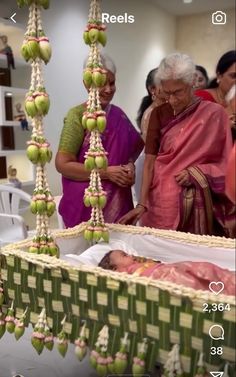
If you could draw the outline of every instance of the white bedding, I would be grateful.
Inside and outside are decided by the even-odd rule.
[[[64,252],[62,258],[73,264],[85,264],[97,266],[99,262],[108,251],[112,249],[120,249],[125,251],[130,254],[143,256],[161,261],[165,263],[171,263],[181,261],[204,261],[213,263],[221,267],[231,270],[235,270],[235,251],[234,249],[210,247],[199,245],[183,243],[174,240],[156,237],[149,235],[143,235],[139,234],[135,235],[127,233],[123,233],[115,232],[115,235],[111,234],[111,238],[109,244],[101,243],[95,245],[89,248],[79,255],[76,251],[66,249],[70,252],[68,254]]]
[[[83,264],[97,266],[100,261],[106,253],[113,249],[117,249],[126,251],[128,254],[137,255],[138,255],[137,251],[130,246],[125,242],[121,240],[117,239],[112,239],[108,244],[104,242],[99,243],[92,246],[79,255],[73,254],[67,254],[63,256],[63,259],[73,264],[78,265],[82,263]]]

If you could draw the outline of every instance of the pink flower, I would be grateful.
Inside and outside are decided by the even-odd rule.
[[[99,355],[99,353],[97,351],[93,350],[92,349],[91,356],[92,356],[97,359]]]
[[[6,315],[5,322],[14,322],[15,320],[16,319],[12,316],[8,315],[7,317]]]
[[[145,364],[145,362],[139,358],[138,357],[134,357],[133,360],[134,364],[141,365],[139,366],[144,366]]]
[[[32,337],[32,338],[43,339],[45,338],[44,334],[36,331],[37,332],[33,332]]]
[[[102,365],[106,365],[107,363],[107,359],[103,357],[99,356],[97,359],[97,363]]]
[[[118,352],[116,354],[116,358],[123,360],[126,360],[127,358],[127,357],[126,353]]]
[[[17,327],[24,327],[24,323],[21,321],[17,319],[16,318],[14,322]]]
[[[53,339],[54,339],[52,335],[50,336],[46,336],[44,340],[45,343],[53,341]]]

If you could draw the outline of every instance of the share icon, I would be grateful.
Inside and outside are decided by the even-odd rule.
[[[225,372],[214,371],[216,372],[209,372],[211,376],[216,377],[223,377],[224,373]]]

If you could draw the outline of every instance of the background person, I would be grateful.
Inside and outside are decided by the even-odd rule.
[[[236,84],[236,50],[232,50],[225,53],[219,60],[216,67],[216,77],[210,83],[208,89],[204,90],[196,90],[195,94],[205,100],[217,103],[221,105],[225,110],[228,115],[229,119],[229,124],[232,129],[232,135],[235,140],[235,125],[232,121],[232,118],[235,117],[235,106],[232,105],[232,102],[227,102],[227,96],[232,87]]]
[[[162,92],[160,82],[155,82],[155,75],[159,68],[155,68],[150,71],[147,76],[145,84],[146,88],[148,94],[142,99],[138,112],[138,115],[136,120],[139,128],[140,128],[142,137],[145,143],[147,133],[148,125],[151,113],[154,108],[166,102],[165,98]],[[135,196],[137,201],[139,201],[139,196],[140,192],[142,175],[144,162],[144,153],[142,152],[137,160],[135,164],[136,168],[136,177],[134,187]]]
[[[149,124],[145,148],[145,158],[142,181],[140,200],[136,208],[120,219],[120,223],[127,224],[131,223],[135,224],[139,219],[142,225],[156,228],[177,230],[199,234],[234,235],[234,209],[224,194],[225,188],[225,174],[227,161],[232,147],[232,141],[228,124],[228,118],[222,106],[208,101],[203,101],[199,98],[194,96],[193,89],[195,66],[189,56],[178,53],[174,53],[163,59],[159,67],[157,75],[161,81],[163,91],[169,103],[155,108],[152,112]]]
[[[207,88],[209,80],[209,78],[206,70],[203,66],[197,65],[196,64],[195,79],[194,85],[195,89],[203,89]]]
[[[166,100],[163,94],[161,87],[160,82],[155,82],[155,79],[158,68],[155,68],[150,71],[147,76],[145,84],[146,88],[148,94],[142,99],[138,112],[137,120],[137,124],[141,131],[141,134],[143,138],[143,139],[145,143],[147,131],[150,116],[153,109],[154,108],[166,102]]]
[[[236,204],[236,144],[234,144],[234,146],[231,152],[228,163],[227,167],[226,176],[226,193],[229,198],[232,202],[232,203]]]
[[[116,90],[115,81],[116,68],[111,59],[106,56],[102,58],[102,64],[107,70],[107,81],[104,87],[100,89],[100,99],[102,109],[106,111],[107,121],[107,125],[105,130],[101,137],[103,145],[108,154],[108,169],[100,171],[101,175],[103,188],[107,193],[107,203],[104,209],[104,217],[105,221],[110,223],[117,222],[120,217],[128,211],[133,208],[133,203],[131,189],[135,179],[134,163],[143,148],[143,142],[140,135],[135,129],[123,111],[117,106],[110,104],[114,95]],[[64,121],[64,126],[61,135],[58,151],[56,157],[56,168],[62,175],[63,195],[59,205],[59,211],[66,227],[72,227],[84,221],[89,220],[91,213],[91,208],[85,208],[83,201],[84,191],[88,186],[90,174],[84,167],[84,156],[89,147],[90,132],[84,131],[81,122],[83,113],[86,109],[86,102],[71,109],[68,113]]]

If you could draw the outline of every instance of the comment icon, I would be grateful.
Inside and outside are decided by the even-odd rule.
[[[222,326],[218,325],[212,325],[209,330],[209,337],[210,335],[211,339],[216,340],[224,340],[224,328]]]

